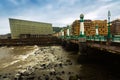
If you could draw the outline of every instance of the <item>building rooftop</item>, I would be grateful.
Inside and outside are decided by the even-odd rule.
[[[19,21],[30,22],[39,23],[43,24],[41,23],[46,24],[50,24],[52,23],[41,22],[35,21],[25,20],[19,19],[9,18],[9,20],[14,20]]]

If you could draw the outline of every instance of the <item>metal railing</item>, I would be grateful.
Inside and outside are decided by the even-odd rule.
[[[107,38],[104,36],[87,36],[86,38],[87,40],[96,41],[107,41]]]
[[[87,36],[86,38],[87,40],[96,41],[107,41],[107,36]],[[120,36],[112,36],[111,39],[112,42],[120,42]]]
[[[107,41],[107,36],[86,36],[86,38],[85,36],[86,40],[93,41],[103,41],[103,42]],[[62,36],[59,38],[66,39],[72,39],[79,40],[80,38],[80,36]],[[116,36],[111,36],[111,41],[114,42],[119,42],[120,44],[120,35],[114,35]]]
[[[112,41],[115,42],[120,42],[120,35],[118,36],[116,36],[112,37]]]

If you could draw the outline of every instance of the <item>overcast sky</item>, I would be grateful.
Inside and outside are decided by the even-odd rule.
[[[9,23],[9,18],[13,18],[27,20],[42,22],[45,22],[52,23],[53,26],[62,27],[71,24],[74,20],[79,19],[79,16],[82,12],[85,16],[85,19],[91,19],[93,20],[98,19],[102,20],[107,19],[107,13],[109,9],[111,12],[111,19],[113,20],[119,18],[120,18],[120,0],[0,0],[0,34],[5,34],[10,32]]]

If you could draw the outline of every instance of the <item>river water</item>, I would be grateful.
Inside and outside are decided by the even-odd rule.
[[[119,68],[115,65],[111,64],[109,65],[93,63],[84,63],[84,60],[82,63],[78,63],[78,59],[80,55],[80,52],[72,52],[64,50],[61,46],[52,46],[40,47],[35,45],[35,46],[9,47],[1,47],[0,50],[0,80],[120,80],[120,72]]]

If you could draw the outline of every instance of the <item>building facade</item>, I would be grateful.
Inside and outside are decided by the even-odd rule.
[[[114,35],[120,35],[120,19],[118,19],[111,22],[112,23],[111,28],[111,34]]]
[[[93,23],[92,26],[92,28],[93,26],[95,31],[95,27],[98,26],[98,34],[102,36],[107,36],[108,33],[107,20],[95,20],[91,22]]]
[[[11,35],[12,39],[18,39],[22,36],[20,35],[24,36],[29,35],[37,35],[37,37],[40,35],[49,35],[53,33],[52,24],[48,23],[39,22],[29,21],[16,19],[12,19],[10,18],[9,20],[11,32]]]
[[[104,36],[106,36],[108,32],[107,21],[108,20],[97,20],[91,21],[93,20],[86,20],[88,19],[84,20],[84,31],[86,36],[92,36],[96,35],[96,31],[94,30],[96,30],[96,26],[98,26],[98,29],[99,33],[98,31],[99,35]],[[72,34],[77,36],[80,35],[80,21],[79,20],[75,20],[72,24]]]
[[[72,32],[72,35],[78,36],[80,33],[80,21],[79,20],[75,20],[72,24],[72,28],[70,29],[72,29],[71,34]]]
[[[92,20],[85,20],[84,22],[85,34],[86,36],[90,36],[94,34],[95,30],[93,26],[92,28]]]
[[[0,35],[0,39],[11,39],[11,34],[9,32],[8,34]]]

